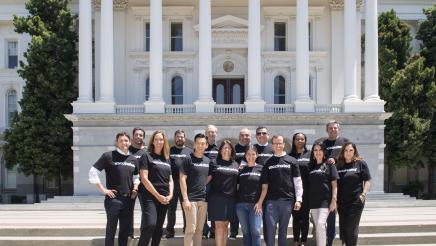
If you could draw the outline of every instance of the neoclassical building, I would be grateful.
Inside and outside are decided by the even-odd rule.
[[[394,8],[402,19],[407,21],[415,32],[420,19],[425,18],[421,10],[432,5],[434,1],[381,0],[174,0],[77,0],[72,2],[72,9],[79,14],[79,50],[78,99],[73,103],[74,113],[65,117],[73,122],[74,142],[74,195],[96,194],[97,190],[87,182],[87,171],[103,151],[113,148],[115,132],[129,131],[136,126],[145,127],[147,137],[156,129],[165,129],[170,139],[177,128],[185,129],[189,140],[196,133],[202,131],[208,123],[218,125],[218,139],[229,138],[237,139],[239,128],[246,127],[253,130],[260,125],[268,126],[271,135],[282,134],[289,140],[294,132],[301,131],[307,134],[309,144],[318,138],[326,135],[325,123],[334,119],[341,123],[341,134],[357,143],[360,151],[369,164],[373,177],[373,192],[383,192],[384,180],[384,120],[389,116],[384,111],[384,103],[378,95],[378,48],[377,19],[378,13]],[[19,100],[23,83],[16,74],[14,62],[21,59],[29,38],[12,32],[11,17],[13,13],[26,14],[22,0],[8,0],[0,5],[0,34],[6,33],[6,38],[0,37],[0,56],[7,57],[0,64],[4,69],[0,70],[0,94],[5,97],[0,128],[8,127],[8,113],[17,109],[8,106]],[[361,53],[361,36],[365,32],[365,51]],[[8,170],[2,168],[2,175],[8,178]],[[414,41],[414,50],[420,45]]]

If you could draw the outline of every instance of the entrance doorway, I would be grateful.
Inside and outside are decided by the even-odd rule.
[[[213,79],[213,98],[217,104],[243,104],[245,99],[244,92],[244,79],[235,79],[229,78],[231,79]]]

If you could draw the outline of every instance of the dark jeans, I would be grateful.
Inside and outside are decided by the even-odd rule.
[[[284,200],[286,201],[276,200],[267,200],[266,203],[266,207],[265,214],[267,238],[266,245],[269,246],[275,246],[275,235],[278,223],[278,246],[285,246],[286,244],[287,231],[290,218],[291,218],[294,202],[295,201]]]
[[[236,206],[237,217],[238,217],[241,224],[242,231],[243,235],[243,242],[244,246],[261,246],[260,228],[262,223],[262,214],[256,214],[254,209],[255,203],[237,203]]]
[[[129,197],[118,196],[114,198],[105,197],[104,205],[106,212],[107,216],[107,220],[105,240],[105,246],[114,246],[114,239],[117,228],[118,220],[120,222],[118,238],[118,246],[126,246],[128,239],[128,232],[129,226],[131,222],[130,212],[132,199]]]
[[[335,227],[336,219],[336,211],[329,213],[329,215],[327,219],[327,230],[326,228],[327,236],[327,246],[332,246],[334,240],[336,235]]]
[[[131,222],[129,225],[128,236],[129,236],[133,237],[134,235],[134,210],[136,202],[137,196],[136,197],[132,199],[131,204],[131,208],[130,212]]]
[[[141,206],[142,211],[141,226],[141,233],[139,241],[137,246],[148,246],[150,241],[152,246],[159,246],[162,235],[163,230],[162,229],[165,219],[167,209],[169,205],[164,205],[158,202],[155,198],[151,198],[147,195],[143,194],[143,192],[139,192],[139,199]]]
[[[339,220],[339,226],[341,238],[343,242],[344,242],[346,246],[353,246],[357,245],[358,236],[359,230],[359,225],[361,216],[364,206],[359,199],[353,203],[349,204],[340,205],[338,208]]]
[[[173,236],[174,236],[175,232],[174,228],[176,221],[176,216],[177,204],[179,200],[181,205],[182,205],[183,198],[181,193],[179,184],[177,179],[175,182],[174,180],[174,186],[173,197],[168,206],[167,217],[166,235]],[[183,220],[183,231],[185,230],[186,224],[185,219],[185,215],[183,210],[182,208]]]
[[[308,233],[309,227],[309,215],[310,209],[304,203],[300,210],[297,211],[295,210],[292,211],[292,219],[293,237],[295,242],[299,242],[300,240],[300,234],[301,236],[301,242],[306,242],[307,240]]]

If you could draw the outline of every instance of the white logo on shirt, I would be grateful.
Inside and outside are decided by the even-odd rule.
[[[167,163],[160,161],[151,161],[155,164],[158,165],[162,165],[166,166],[171,167],[171,165]]]
[[[274,154],[260,153],[262,154],[258,154],[258,156],[263,157],[272,157],[273,155]]]
[[[296,161],[310,161],[310,159],[308,158],[301,158]]]
[[[193,166],[196,167],[204,167],[209,168],[209,164],[205,163],[193,163]]]
[[[290,169],[291,167],[291,165],[287,164],[281,164],[277,165],[274,165],[267,168],[270,169],[283,168],[287,168]]]
[[[259,176],[260,178],[261,174],[260,173],[254,172],[249,172],[245,173],[242,173],[238,176]]]
[[[137,159],[142,158],[140,157],[142,156],[138,155],[133,156]]]
[[[221,170],[231,172],[238,173],[239,172],[238,169],[236,169],[225,167],[218,167],[217,170]]]
[[[243,152],[239,152],[241,153],[236,153],[236,156],[244,156],[246,154]]]
[[[353,172],[357,172],[357,168],[352,168],[348,169],[338,170],[338,173]]]
[[[135,165],[131,163],[127,162],[115,162],[113,163],[117,166],[127,166],[135,168]]]
[[[309,173],[311,174],[316,173],[325,173],[325,170],[318,169],[317,170],[313,170]]]
[[[341,149],[343,147],[341,146],[330,146],[332,147],[328,147],[327,150],[337,149]]]
[[[175,158],[184,158],[188,156],[185,154],[171,154],[170,157]]]
[[[218,154],[218,151],[212,150],[208,151],[203,152],[206,154]]]

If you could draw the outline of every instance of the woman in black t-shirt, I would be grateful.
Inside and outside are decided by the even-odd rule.
[[[338,182],[338,204],[339,224],[341,239],[346,246],[352,246],[357,245],[360,218],[363,210],[366,197],[370,187],[370,182],[371,178],[368,166],[364,160],[359,155],[355,144],[348,142],[343,145],[337,162],[339,176],[340,178]]]
[[[138,244],[140,246],[147,246],[152,239],[151,246],[158,246],[160,242],[162,234],[162,228],[168,206],[173,194],[173,181],[171,173],[171,167],[169,159],[169,147],[168,140],[163,131],[155,131],[152,135],[149,142],[148,149],[149,152],[143,155],[139,164],[141,183],[139,190],[139,198],[142,210],[141,229],[141,235]]]
[[[107,219],[105,241],[105,245],[110,246],[114,245],[114,239],[118,222],[119,219],[119,224],[118,245],[123,246],[127,246],[129,229],[132,218],[131,210],[132,199],[136,197],[137,193],[137,189],[139,182],[137,166],[137,159],[129,153],[130,137],[127,133],[123,132],[116,135],[116,150],[105,152],[89,170],[89,179],[90,183],[95,184],[97,187],[105,196],[104,206],[107,214]],[[105,170],[106,178],[106,187],[103,186],[98,175],[100,174],[102,170]]]
[[[239,169],[239,165],[235,160],[235,150],[230,141],[228,140],[224,140],[219,148],[218,155],[216,160],[212,160],[210,168],[211,186],[208,196],[208,216],[210,221],[215,221],[215,241],[217,246],[225,246],[227,243],[229,221],[233,221],[236,215],[235,206],[235,199]]]
[[[318,246],[326,246],[326,223],[329,213],[336,210],[337,192],[337,184],[338,174],[335,165],[327,164],[326,151],[324,144],[320,142],[316,142],[313,146],[309,166],[309,204],[312,216],[314,220],[316,229],[316,241]]]
[[[260,230],[262,222],[262,205],[267,193],[268,185],[265,179],[262,175],[264,166],[256,163],[257,153],[257,148],[250,144],[247,149],[244,156],[247,164],[242,167],[239,172],[238,181],[239,185],[237,195],[236,212],[242,229],[244,246],[260,246],[261,244]]]
[[[309,213],[310,211],[308,203],[308,179],[309,173],[308,166],[310,155],[310,151],[306,148],[307,136],[303,133],[294,133],[292,140],[292,146],[291,151],[289,155],[297,159],[298,164],[303,185],[303,195],[302,204],[300,210],[292,210],[292,226],[293,230],[294,246],[304,246],[307,240],[308,233],[309,227]]]

